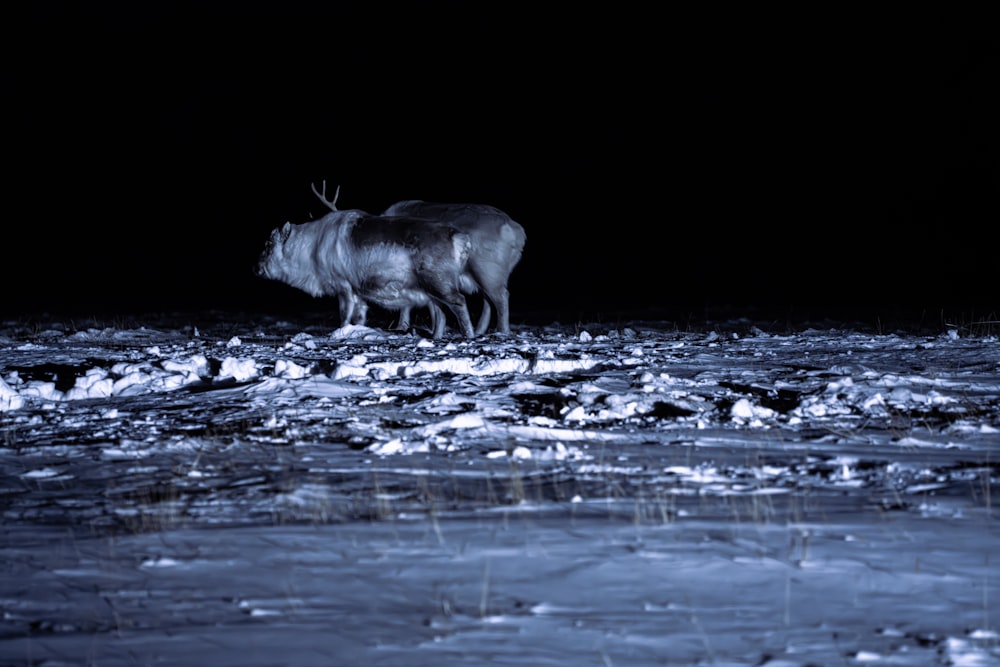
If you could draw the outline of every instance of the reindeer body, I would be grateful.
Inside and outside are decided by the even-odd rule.
[[[434,338],[442,338],[445,328],[444,305],[453,312],[464,335],[471,338],[474,333],[464,294],[470,288],[467,267],[472,244],[470,236],[456,228],[408,216],[373,216],[360,211],[333,211],[321,219],[296,225],[288,223],[272,232],[256,268],[257,275],[286,283],[316,297],[338,296],[342,325],[364,318],[368,302],[387,309],[406,311],[414,306],[431,308]]]

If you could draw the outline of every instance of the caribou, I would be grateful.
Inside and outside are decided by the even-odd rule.
[[[368,302],[390,310],[408,311],[415,307],[428,307],[431,312],[433,338],[443,338],[446,324],[443,307],[447,307],[454,315],[464,336],[472,339],[475,335],[465,296],[477,289],[467,269],[473,243],[470,235],[452,226],[413,216],[376,216],[357,210],[336,210],[336,196],[330,204],[331,212],[318,220],[294,225],[288,222],[272,231],[255,268],[256,275],[285,283],[316,297],[337,296],[340,301],[341,325],[364,321]],[[313,190],[325,202],[325,182],[323,195]]]
[[[437,221],[442,224],[451,226],[469,235],[472,243],[467,269],[483,297],[482,309],[476,328],[477,335],[485,334],[491,321],[491,304],[496,313],[496,331],[505,334],[510,332],[509,292],[508,285],[510,275],[521,259],[526,240],[526,233],[522,226],[501,210],[489,205],[459,203],[459,204],[429,202],[418,200],[406,200],[395,203],[382,212],[383,216],[410,216]],[[402,309],[400,318],[401,322],[409,322],[409,309]]]

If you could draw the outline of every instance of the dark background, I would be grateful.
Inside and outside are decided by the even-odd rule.
[[[894,17],[711,13],[699,17],[658,5],[432,2],[295,4],[43,3],[4,22],[3,92],[7,203],[0,313],[10,318],[35,313],[116,315],[209,309],[291,313],[337,306],[254,276],[251,269],[271,229],[287,221],[304,222],[326,212],[310,191],[311,182],[342,186],[338,206],[378,212],[399,199],[487,203],[504,210],[526,227],[529,242],[511,283],[514,324],[540,314],[571,320],[641,312],[684,320],[720,313],[793,319],[909,317],[937,320],[997,317],[998,125],[999,49],[989,35],[929,14],[915,28]]]

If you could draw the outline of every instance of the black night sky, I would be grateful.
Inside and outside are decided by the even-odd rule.
[[[36,3],[28,16],[7,24],[2,67],[8,200],[1,314],[124,314],[209,309],[256,312],[336,309],[336,305],[254,276],[251,269],[272,227],[319,217],[326,211],[309,190],[312,182],[342,186],[338,206],[378,212],[401,198],[493,204],[521,222],[529,235],[524,257],[511,280],[513,324],[541,310],[567,320],[646,310],[681,319],[723,310],[793,319],[853,316],[982,317],[998,314],[995,232],[1000,215],[999,54],[996,40],[980,39],[929,18],[919,31],[886,21],[806,17],[792,24],[764,15],[689,16],[654,5],[573,5],[572,13],[536,4],[441,2],[244,5],[153,3]]]

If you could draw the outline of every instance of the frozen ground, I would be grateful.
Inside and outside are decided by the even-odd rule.
[[[8,322],[0,324],[0,503],[2,507],[0,665],[533,665],[995,665],[1000,663],[1000,528],[993,502],[1000,474],[1000,340],[982,332],[892,333],[837,327],[768,330],[742,321],[692,331],[664,322],[515,326],[511,336],[436,341],[375,328],[336,328],[327,320],[202,314],[134,322]]]

